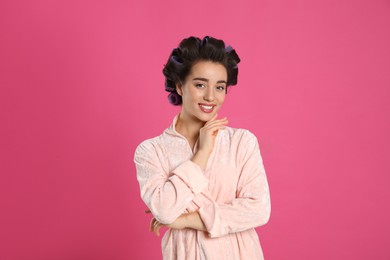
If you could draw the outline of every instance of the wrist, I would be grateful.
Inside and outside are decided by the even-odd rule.
[[[212,153],[212,149],[211,152],[209,149],[203,148],[201,148],[197,150],[196,154],[198,154],[202,156],[207,156],[207,157]]]
[[[202,220],[198,211],[196,211],[186,214],[185,215],[185,224],[186,228],[194,229],[196,230],[203,231],[207,231],[205,226]]]
[[[182,219],[183,221],[183,225],[184,223],[185,228],[193,228],[192,224],[194,223],[194,213],[196,212],[192,212],[182,215],[183,219]]]
[[[200,166],[202,170],[205,170],[208,160],[209,157],[209,153],[206,152],[208,151],[198,150],[192,158],[191,161]]]

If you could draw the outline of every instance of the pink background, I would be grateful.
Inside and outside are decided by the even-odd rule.
[[[246,1],[94,1],[2,0],[0,4],[0,150],[0,259],[8,260],[83,259],[160,259],[160,239],[148,232],[149,217],[144,214],[145,206],[140,198],[133,159],[134,149],[142,140],[160,134],[171,122],[178,109],[168,104],[161,71],[171,51],[183,37],[209,35],[223,39],[237,50],[241,58],[239,84],[230,90],[222,114],[228,116],[231,126],[247,128],[258,136],[271,190],[272,210],[270,222],[257,230],[267,260],[390,259],[390,188],[390,115],[390,0],[347,0],[315,1],[308,0]]]

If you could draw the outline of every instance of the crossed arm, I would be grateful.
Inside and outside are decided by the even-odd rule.
[[[160,223],[157,219],[153,217],[150,223],[149,231],[154,233],[158,236],[159,236],[159,232],[161,227],[165,227],[175,229],[183,229],[188,228],[197,230],[202,231],[207,231],[205,226],[203,222],[200,217],[199,213],[196,211],[197,212],[192,212],[183,214],[176,219],[173,223],[169,224],[164,224]],[[149,214],[151,211],[146,209],[145,213]]]
[[[150,225],[150,230],[158,235],[161,226],[176,229],[190,228],[208,232],[211,238],[221,236],[229,233],[238,232],[264,224],[268,221],[270,213],[270,203],[268,186],[256,138],[252,136],[247,137],[247,141],[244,146],[246,151],[243,155],[243,163],[237,191],[236,199],[227,204],[216,203],[205,191],[209,181],[203,175],[202,167],[198,164],[196,156],[180,165],[167,176],[158,163],[158,155],[154,158],[150,156],[157,153],[151,145],[145,145],[138,150],[135,159],[138,177],[141,187],[141,195],[154,217]],[[189,205],[197,195],[204,198],[203,203],[197,211],[183,214]],[[198,159],[202,159],[201,152]]]

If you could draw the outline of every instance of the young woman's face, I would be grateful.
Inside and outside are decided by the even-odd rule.
[[[226,93],[227,73],[226,69],[222,64],[209,61],[199,61],[193,65],[189,74],[182,85],[177,84],[177,91],[182,97],[182,110],[181,112],[182,116],[205,122],[210,120],[220,109],[224,101]]]

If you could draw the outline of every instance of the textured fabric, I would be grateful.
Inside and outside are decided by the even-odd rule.
[[[263,259],[263,255],[258,237],[254,228],[266,224],[269,218],[271,208],[268,184],[258,144],[257,138],[250,132],[246,130],[227,127],[223,130],[219,131],[215,141],[214,149],[209,158],[205,171],[190,160],[196,152],[196,144],[193,151],[187,140],[175,130],[176,116],[171,126],[164,131],[161,135],[143,142],[137,147],[134,158],[142,198],[157,220],[165,225],[173,222],[183,213],[198,211],[206,227],[207,232],[190,229],[178,230],[168,229],[162,240],[163,259],[200,259],[205,260],[222,259],[227,260],[231,259],[256,260]]]

